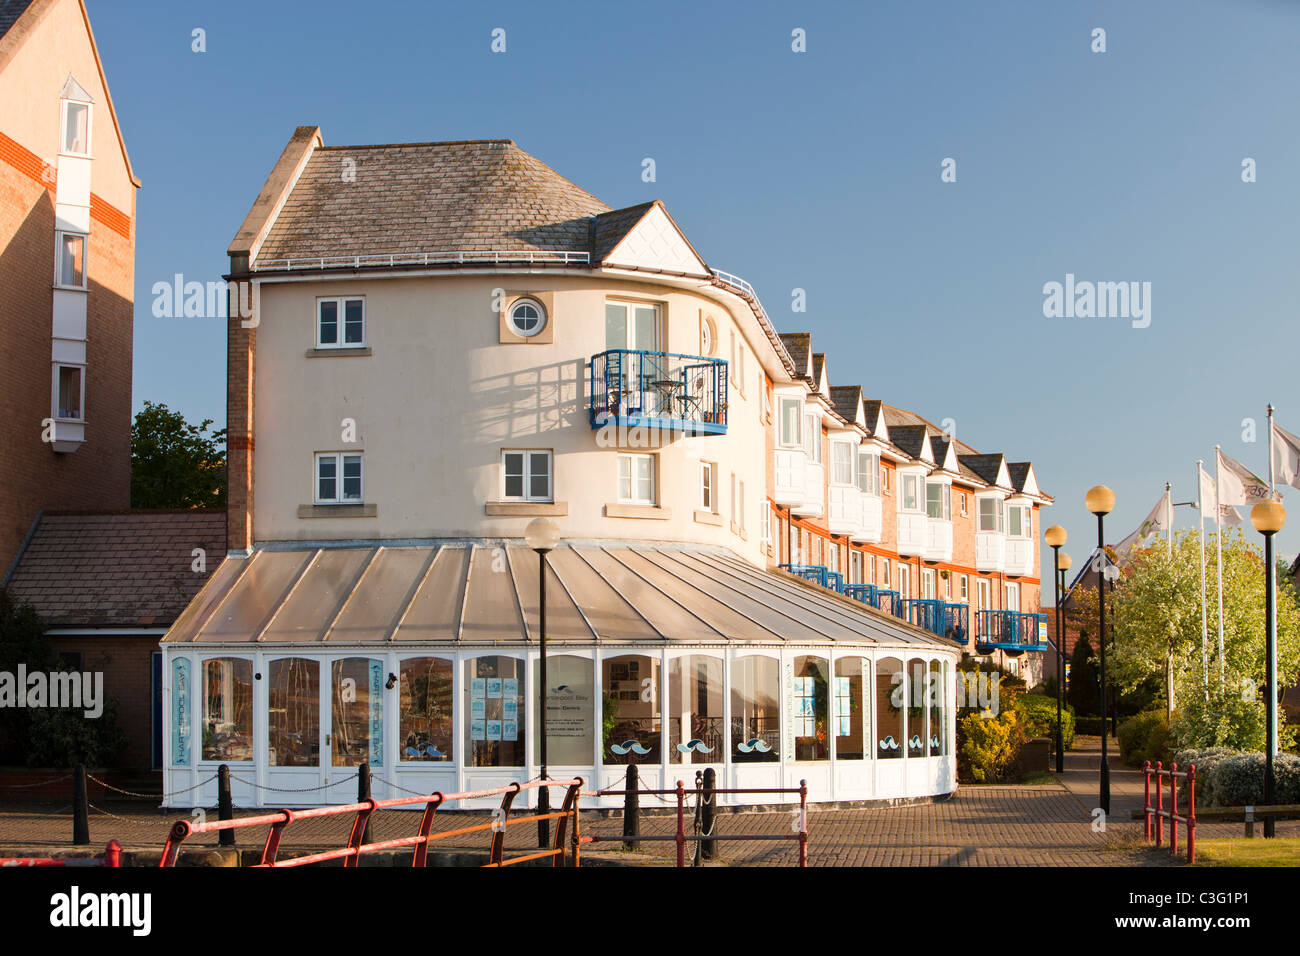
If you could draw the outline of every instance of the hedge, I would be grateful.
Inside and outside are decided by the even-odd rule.
[[[1243,753],[1224,748],[1211,748],[1200,750],[1182,750],[1173,755],[1181,771],[1194,763],[1197,771],[1196,791],[1198,806],[1236,807],[1262,804],[1265,755],[1257,752]],[[1275,784],[1274,802],[1280,804],[1300,804],[1300,756],[1280,752],[1274,762]]]
[[[1012,706],[1027,737],[1047,737],[1055,743],[1057,698],[1038,694],[1021,694],[1013,700]],[[1076,731],[1074,709],[1067,703],[1062,710],[1062,727],[1063,745],[1065,749],[1070,749],[1073,744]]]
[[[1131,765],[1140,766],[1147,761],[1162,761],[1167,764],[1172,760],[1172,739],[1166,713],[1162,710],[1141,713],[1124,721],[1119,725],[1117,735],[1123,759]]]

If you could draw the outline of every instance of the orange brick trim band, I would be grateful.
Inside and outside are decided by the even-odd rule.
[[[14,140],[0,132],[0,159],[51,192],[55,192],[57,175],[56,169]],[[90,208],[91,218],[129,240],[131,236],[131,217],[92,192]]]

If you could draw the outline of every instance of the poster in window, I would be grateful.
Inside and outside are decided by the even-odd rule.
[[[486,730],[487,740],[502,740],[502,721],[498,720],[488,720]]]
[[[518,739],[518,728],[516,720],[506,720],[502,722],[502,740],[513,742]]]
[[[473,720],[471,723],[470,734],[472,740],[479,741],[487,740],[486,736],[485,721],[481,720]]]
[[[188,659],[177,658],[173,660],[172,675],[172,718],[171,722],[172,738],[171,745],[172,761],[175,766],[189,766],[191,761],[190,748],[191,733],[190,724],[190,663]]]
[[[503,693],[506,698],[517,698],[519,693],[518,688],[518,678],[503,678]]]
[[[474,699],[481,699],[485,697],[485,678],[477,677],[471,679],[471,697]]]
[[[383,751],[383,716],[382,712],[384,684],[383,666],[381,660],[371,659],[369,663],[369,762],[376,766],[382,766],[384,762]]]
[[[471,699],[471,719],[477,721],[481,721],[485,719],[486,715],[486,702],[482,699]]]
[[[502,678],[486,677],[487,687],[487,697],[490,699],[499,699],[502,695]]]
[[[507,720],[517,720],[518,703],[516,697],[506,697],[503,701],[503,718]]]

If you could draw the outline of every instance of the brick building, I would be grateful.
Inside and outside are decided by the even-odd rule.
[[[0,487],[0,574],[9,567],[42,509],[128,508],[129,498],[135,203],[139,180],[133,175],[82,0],[1,0],[0,5],[0,296],[6,304],[0,339],[0,465],[7,479]]]

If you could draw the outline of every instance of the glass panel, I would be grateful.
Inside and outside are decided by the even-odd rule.
[[[465,690],[467,701],[466,735],[470,767],[523,767],[525,758],[525,685],[523,661],[512,657],[486,656],[466,661],[467,679]]]
[[[777,762],[780,756],[779,663],[777,659],[759,655],[753,655],[734,659],[730,669],[731,695],[731,758],[733,763],[762,762]]]
[[[781,403],[782,408],[781,419],[782,436],[781,441],[784,446],[797,446],[801,443],[799,431],[800,419],[800,402],[793,399],[783,399]]]
[[[908,693],[907,708],[908,716],[906,730],[908,737],[907,756],[912,757],[921,757],[927,754],[926,699],[927,670],[925,662],[918,659],[912,659],[908,662],[907,677],[907,689]]]
[[[947,754],[947,684],[944,678],[945,665],[936,660],[930,662],[930,684],[927,690],[928,702],[930,709],[929,740],[929,752],[931,756],[942,756]]]
[[[540,660],[534,662],[534,672],[538,688],[544,688],[546,704],[546,763],[550,766],[591,766],[594,752],[594,727],[595,711],[594,688],[594,665],[591,659],[570,655],[548,655],[546,686],[540,682]],[[534,730],[537,762],[542,763],[540,744],[541,695],[539,693],[535,708],[536,725]]]
[[[327,501],[337,500],[336,482],[337,468],[337,460],[335,456],[323,456],[318,459],[318,500]]]
[[[523,466],[524,456],[521,452],[504,453],[503,459],[504,463],[504,496],[510,498],[522,498],[524,494]]]
[[[401,660],[399,710],[401,749],[399,759],[403,761],[450,762],[454,759],[453,710],[453,665],[451,661],[439,658],[409,658]]]
[[[1021,536],[1021,508],[1014,506],[1008,507],[1008,531],[1011,536]]]
[[[853,483],[852,463],[853,449],[849,443],[837,442],[832,445],[833,455],[833,473],[832,480],[838,484],[849,485]]]
[[[794,681],[791,691],[791,710],[796,760],[823,760],[829,758],[828,719],[829,669],[826,659],[809,656],[799,656],[794,659]]]
[[[639,350],[650,351],[659,351],[658,338],[658,309],[652,306],[636,306],[635,311],[635,336],[632,347]]]
[[[251,761],[253,757],[252,680],[252,661],[240,658],[219,658],[204,660],[204,698],[202,759],[222,762]]]
[[[88,105],[69,102],[66,105],[66,121],[62,148],[64,152],[80,154],[85,154],[89,152],[88,143],[88,127],[89,109]]]
[[[706,463],[701,463],[700,469],[701,475],[701,491],[700,506],[703,511],[712,511],[712,468],[710,464]]]
[[[653,458],[649,456],[639,456],[636,460],[636,472],[637,476],[636,499],[644,503],[653,503]]]
[[[722,663],[720,658],[702,655],[673,658],[669,663],[669,754],[671,763],[720,764],[725,760],[723,726]]]
[[[606,349],[628,349],[627,320],[627,306],[621,304],[607,303],[605,308],[606,344]]]
[[[876,667],[876,703],[877,725],[875,733],[875,756],[880,759],[902,758],[906,742],[902,739],[904,694],[902,662],[894,658],[883,658],[878,661]]]
[[[623,501],[630,501],[632,497],[632,458],[629,456],[619,456],[619,498]]]
[[[82,418],[81,405],[81,369],[77,367],[61,366],[59,370],[58,397],[58,417],[63,418],[78,419]]]
[[[314,659],[282,658],[270,662],[268,692],[269,765],[283,767],[317,767],[320,762],[320,663]]]
[[[940,483],[932,482],[926,482],[926,496],[927,516],[933,518],[942,518],[943,514],[941,494],[944,486]]]
[[[534,500],[549,500],[551,496],[550,485],[550,456],[543,452],[529,454],[530,472],[530,484],[529,497]]]
[[[647,656],[628,655],[606,659],[602,664],[602,733],[603,737],[602,762],[608,765],[621,765],[631,763],[656,765],[660,763],[662,731],[660,700],[660,660]]]
[[[344,455],[343,460],[343,499],[360,501],[362,497],[362,460],[360,455]]]
[[[319,303],[319,341],[321,345],[338,344],[338,302],[331,300],[326,300]]]
[[[910,511],[915,511],[919,510],[917,485],[918,481],[918,477],[914,475],[903,475],[903,487],[904,509]]]
[[[345,301],[345,336],[344,340],[346,344],[360,344],[364,338],[364,325],[363,321],[364,309],[363,299],[350,299]]]
[[[862,658],[839,658],[835,664],[836,674],[834,692],[835,754],[838,760],[858,760],[865,759],[870,738],[868,700],[867,690],[870,670],[868,662]]]
[[[332,709],[332,765],[337,766],[357,766],[367,762],[373,767],[382,766],[382,704],[384,677],[382,662],[376,659],[350,658],[331,662]]]
[[[85,237],[78,235],[62,235],[60,284],[68,286],[81,287],[85,286],[84,263]]]

